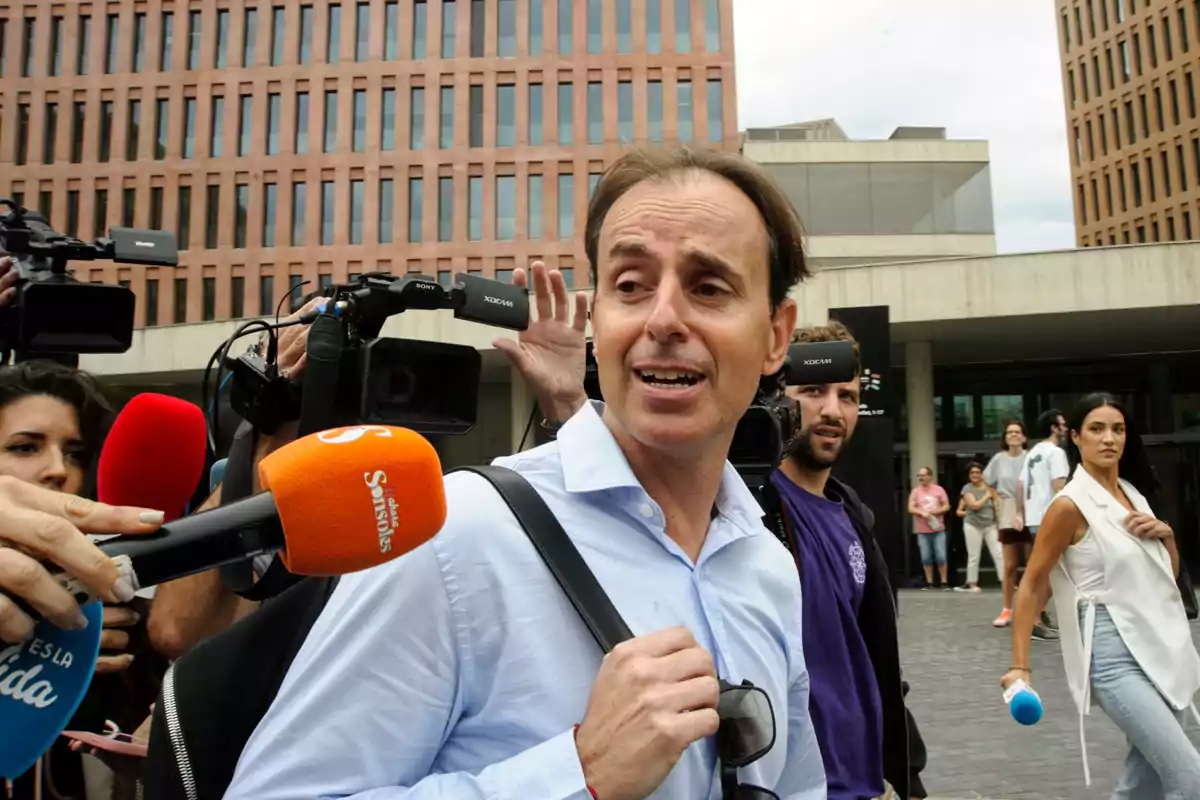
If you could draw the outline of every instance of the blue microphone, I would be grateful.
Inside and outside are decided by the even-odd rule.
[[[1004,692],[1004,699],[1014,720],[1023,725],[1033,725],[1040,721],[1043,714],[1043,707],[1039,695],[1022,680],[1018,679],[1011,684]]]

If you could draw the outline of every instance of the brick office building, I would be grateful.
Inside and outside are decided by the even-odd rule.
[[[47,213],[57,229],[90,240],[115,224],[174,230],[181,248],[179,270],[92,264],[77,267],[81,280],[128,283],[138,295],[138,327],[267,315],[303,280],[310,287],[366,271],[421,272],[446,280],[456,271],[503,277],[537,257],[564,269],[576,285],[587,283],[581,236],[589,192],[600,173],[630,142],[737,148],[731,0],[116,0],[104,2],[0,0],[0,193]]]
[[[1200,239],[1200,0],[1058,0],[1057,9],[1078,246],[1093,246]]]

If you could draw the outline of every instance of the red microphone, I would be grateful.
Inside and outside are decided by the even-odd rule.
[[[134,506],[163,511],[167,522],[182,517],[203,475],[207,452],[207,424],[202,410],[190,402],[162,394],[142,393],[132,398],[119,413],[105,441],[98,461],[97,478],[98,499],[107,505]]]

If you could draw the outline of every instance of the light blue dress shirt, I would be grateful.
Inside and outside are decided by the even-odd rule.
[[[385,565],[343,578],[300,650],[275,700],[246,745],[226,800],[289,800],[350,797],[377,800],[590,800],[574,742],[573,726],[581,721],[603,654],[505,504],[485,480],[469,472],[447,476],[448,522],[431,542]],[[761,524],[761,511],[735,470],[727,464],[706,541],[696,564],[665,534],[663,512],[641,487],[600,415],[603,406],[587,404],[561,429],[556,442],[494,462],[521,472],[543,496],[636,636],[684,625],[713,656],[719,675],[736,684],[747,678],[770,695],[778,726],[775,745],[765,757],[740,771],[741,781],[773,789],[783,798],[825,799],[824,769],[808,711],[809,681],[802,653],[800,584],[792,557]],[[652,798],[698,800],[721,798],[715,743],[706,738],[691,745]]]

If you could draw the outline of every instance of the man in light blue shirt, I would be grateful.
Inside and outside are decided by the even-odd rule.
[[[801,591],[791,556],[761,524],[762,512],[726,458],[736,425],[764,376],[782,365],[797,314],[787,291],[807,274],[796,216],[782,193],[756,166],[732,154],[682,153],[629,153],[615,164],[596,189],[587,224],[586,249],[594,273],[593,340],[606,404],[585,404],[551,444],[497,461],[527,477],[555,513],[636,637],[604,656],[504,503],[483,479],[466,472],[446,478],[448,521],[434,541],[388,564],[342,579],[241,756],[227,798],[262,800],[317,798],[559,800],[730,799],[736,796],[715,744],[719,683],[750,681],[771,699],[776,737],[769,751],[735,773],[750,798],[824,799],[826,780],[808,712],[809,684],[801,647]],[[538,292],[538,316],[566,315],[560,278],[556,312],[547,293]]]

